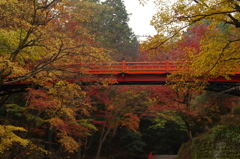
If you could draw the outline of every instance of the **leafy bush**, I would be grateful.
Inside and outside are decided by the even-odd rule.
[[[237,106],[232,108],[232,113],[235,115],[240,115],[240,106]]]
[[[232,142],[240,143],[240,128],[235,126],[229,125],[218,125],[216,126],[211,130],[212,134],[211,132],[211,137],[214,139],[228,139],[234,141]]]
[[[191,148],[191,142],[190,142],[183,144],[179,150],[177,157],[178,156],[177,158],[180,159],[191,159],[191,151],[190,146]]]
[[[143,149],[146,145],[146,143],[141,139],[141,135],[142,134],[138,133],[125,129],[125,131],[124,135],[120,137],[121,142],[125,145],[125,149],[130,151],[132,152],[136,152],[140,153],[145,151]]]

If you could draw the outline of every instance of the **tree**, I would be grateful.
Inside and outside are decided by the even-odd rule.
[[[135,152],[135,153],[139,155],[138,158],[140,158],[140,155],[143,154],[144,150],[145,146],[146,148],[146,144],[142,139],[142,135],[140,131],[138,132],[134,132],[127,129],[122,129],[121,132],[122,136],[121,134],[120,139],[122,145],[124,149],[124,151],[129,151],[133,153]],[[122,156],[126,158],[123,153],[123,155]]]
[[[92,12],[90,20],[83,22],[83,25],[89,28],[91,34],[95,35],[97,41],[101,42],[102,47],[106,48],[111,55],[115,59],[113,60],[121,61],[123,56],[127,60],[131,61],[135,60],[138,52],[139,45],[136,37],[129,26],[128,27],[129,16],[126,11],[125,7],[122,0],[107,0],[100,3],[98,2],[88,1],[79,5],[79,10],[92,10],[89,12]]]
[[[206,31],[202,37],[201,42],[200,50],[199,54],[191,54],[193,51],[189,51],[191,57],[188,62],[190,72],[196,76],[194,77],[204,76],[207,78],[211,77],[224,76],[238,70],[235,69],[239,67],[239,56],[238,52],[239,42],[239,36],[238,32],[239,28],[239,1],[226,1],[222,0],[218,1],[194,1],[182,0],[167,4],[165,0],[158,0],[159,8],[159,12],[153,17],[152,24],[159,33],[150,40],[147,41],[142,45],[143,49],[150,50],[153,52],[164,44],[167,47],[172,47],[171,43],[182,39],[184,35],[185,29],[193,25],[201,25],[204,23],[208,23]],[[225,28],[227,29],[220,29]]]
[[[40,117],[44,114],[43,118],[51,124],[51,129],[56,131],[56,135],[59,141],[64,147],[65,151],[70,152],[78,151],[78,147],[79,147],[81,143],[81,139],[90,134],[90,129],[94,130],[94,128],[91,124],[87,125],[86,121],[84,120],[82,116],[86,115],[92,106],[86,107],[87,103],[85,103],[85,94],[80,87],[75,84],[68,83],[64,82],[58,82],[54,87],[50,88],[48,92],[46,92],[43,90],[30,90],[30,96],[28,108],[31,110],[36,110],[34,115],[38,114]]]
[[[115,58],[117,61],[122,60],[122,56],[123,57],[127,58],[125,59],[131,61],[136,59],[136,55],[138,52],[138,45],[139,45],[136,37],[132,31],[132,29],[128,27],[129,16],[126,10],[122,0],[107,0],[102,3],[112,8],[114,8],[114,11],[111,18],[112,18],[107,24],[107,28],[113,28],[109,30],[104,30],[108,32],[105,33],[105,35],[109,35],[111,40],[110,45],[114,48],[119,52]]]
[[[199,24],[194,24],[188,27],[184,33],[183,32],[182,38],[175,41],[171,43],[164,44],[160,46],[156,49],[152,50],[151,49],[143,52],[139,54],[139,60],[146,61],[163,61],[167,60],[174,61],[184,61],[191,60],[190,58],[192,54],[195,55],[199,54],[201,50],[200,51],[201,41],[207,29],[208,25],[205,21],[205,23]],[[150,37],[149,40],[151,39]]]
[[[94,125],[87,118],[92,108],[86,99],[85,93],[78,85],[64,82],[63,81],[56,84],[56,85],[48,90],[40,89],[37,90],[31,89],[26,94],[26,99],[23,99],[22,103],[18,102],[19,105],[13,104],[6,104],[5,109],[6,113],[1,113],[0,117],[2,126],[8,128],[7,125],[11,125],[13,130],[25,130],[27,133],[21,133],[17,132],[15,136],[11,141],[16,143],[14,145],[9,144],[13,149],[9,155],[10,156],[24,156],[29,157],[38,154],[39,158],[42,158],[43,153],[49,151],[52,155],[60,157],[65,155],[74,154],[79,151],[80,145],[84,142],[85,138],[93,133],[96,129]],[[43,143],[48,142],[43,140],[43,137],[49,135],[44,132],[49,129],[51,130],[54,140],[50,141],[53,145],[53,149],[48,149],[44,151],[41,147]],[[28,141],[28,145],[24,147],[20,146],[21,142],[20,143],[22,137],[22,141]],[[9,151],[5,150],[2,156],[8,156]],[[58,154],[53,153],[53,150],[58,151]],[[4,130],[3,134],[9,132]],[[25,151],[29,151],[26,155]]]
[[[182,126],[187,133],[189,140],[192,140],[192,133],[191,126],[195,124],[194,121],[195,120],[199,117],[198,110],[196,107],[192,107],[192,101],[194,98],[194,93],[189,90],[185,92],[178,92],[172,89],[168,86],[163,86],[159,88],[155,87],[156,88],[149,88],[149,90],[152,94],[151,93],[151,97],[155,102],[154,106],[148,109],[149,113],[146,114],[151,117],[151,116],[156,118],[152,120],[158,121],[159,119],[159,126],[163,126],[165,122],[169,120],[175,121],[177,123]],[[162,119],[166,120],[164,121],[160,120]],[[161,89],[161,91],[158,90]]]
[[[29,144],[29,140],[21,138],[14,133],[13,131],[26,131],[26,130],[20,127],[16,127],[11,125],[2,126],[1,124],[0,128],[1,126],[1,131],[0,135],[1,137],[1,141],[0,154],[1,154],[5,153],[3,152],[11,148],[13,144],[17,142],[21,144],[19,145],[25,146],[25,147]]]
[[[142,139],[146,144],[145,148],[144,146],[145,153],[149,154],[150,151],[154,154],[177,154],[178,150],[182,143],[184,143],[189,140],[188,139],[186,132],[182,129],[181,125],[180,125],[173,121],[167,121],[164,126],[155,126],[157,122],[154,122],[154,120],[143,119],[140,123],[140,130],[142,137]]]
[[[222,116],[230,112],[230,110],[238,105],[238,97],[223,94],[219,94],[212,92],[196,92],[192,90],[190,85],[188,90],[184,92],[179,92],[178,89],[174,90],[169,86],[160,86],[158,87],[152,87],[144,88],[150,93],[150,98],[156,103],[152,107],[148,108],[148,109],[144,115],[145,116],[155,122],[157,124],[153,127],[163,127],[167,121],[174,122],[183,128],[181,129],[186,131],[190,142],[195,134],[191,133],[196,131],[196,126],[198,132],[203,132],[207,131],[218,122]]]
[[[110,138],[114,137],[118,128],[124,127],[132,131],[137,132],[138,130],[140,120],[140,116],[145,109],[152,104],[152,101],[148,99],[145,91],[142,91],[136,88],[134,89],[129,89],[125,86],[119,87],[106,88],[106,90],[95,90],[91,89],[92,93],[92,102],[96,103],[97,109],[95,120],[93,122],[99,130],[98,145],[97,152],[95,158],[97,159],[100,157],[100,153],[104,142],[106,141],[107,137],[111,136]]]
[[[2,58],[1,59],[2,70],[1,71],[2,85],[11,84],[27,79],[36,75],[36,74],[47,77],[46,71],[60,72],[60,70],[65,70],[72,71],[61,65],[61,63],[68,63],[70,64],[82,62],[87,62],[90,60],[101,60],[102,58],[107,59],[103,48],[99,48],[94,41],[92,36],[88,34],[87,29],[81,26],[77,20],[86,20],[87,17],[79,16],[72,6],[75,4],[71,1],[61,1],[55,0],[50,3],[47,1],[35,1],[25,0],[15,4],[14,1],[6,2],[5,1],[1,3],[1,19],[2,33],[1,42],[4,47],[1,51]],[[10,24],[9,19],[13,19]]]
[[[199,108],[200,111],[198,112],[203,116],[207,116],[212,119],[212,123],[210,123],[206,124],[206,128],[211,127],[221,119],[221,117],[229,113],[230,113],[230,111],[236,107],[238,107],[238,103],[239,97],[226,94],[219,94],[215,92],[207,91],[197,96],[193,105],[194,105]]]
[[[75,1],[57,1],[59,0],[47,1],[28,0],[18,1],[13,0],[11,1],[0,1],[1,34],[0,41],[1,47],[0,52],[1,56],[0,61],[0,82],[1,86],[7,86],[14,83],[14,89],[18,89],[19,84],[30,84],[31,89],[29,89],[23,104],[15,103],[9,97],[12,93],[8,95],[1,97],[1,111],[9,113],[1,113],[1,126],[7,129],[1,133],[9,133],[15,138],[11,141],[16,143],[2,147],[7,149],[12,145],[14,151],[3,154],[12,158],[19,155],[28,156],[27,154],[22,154],[17,150],[22,150],[21,144],[29,151],[29,155],[32,156],[32,145],[35,146],[34,150],[41,150],[37,156],[42,157],[44,150],[40,148],[42,145],[42,140],[36,141],[33,136],[42,137],[46,129],[52,129],[55,136],[60,144],[60,150],[62,146],[68,152],[74,152],[78,151],[79,144],[86,136],[90,135],[90,131],[94,131],[95,127],[89,121],[84,119],[89,109],[91,109],[91,105],[84,101],[85,92],[81,90],[80,85],[68,83],[71,82],[80,81],[84,76],[82,73],[86,71],[88,64],[93,61],[101,61],[110,59],[106,53],[104,48],[99,47],[93,36],[89,34],[88,29],[83,27],[79,21],[89,18],[82,16],[74,9]],[[16,130],[28,130],[25,134],[18,132],[14,137],[11,132]],[[21,143],[30,140],[28,145]],[[13,128],[7,130],[9,123]],[[4,88],[1,93],[5,91]],[[1,134],[3,136],[8,134]]]

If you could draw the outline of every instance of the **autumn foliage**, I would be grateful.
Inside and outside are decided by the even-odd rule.
[[[198,127],[202,132],[207,130],[215,124],[234,107],[238,106],[238,98],[228,95],[203,91],[207,84],[205,80],[201,81],[198,77],[205,79],[221,76],[228,78],[229,74],[239,68],[239,22],[238,17],[240,5],[238,1],[193,1],[189,2],[184,0],[177,1],[168,7],[159,6],[160,12],[153,17],[152,23],[159,33],[141,44],[143,52],[139,53],[139,45],[136,37],[128,25],[129,17],[122,0],[91,1],[61,0],[2,0],[0,4],[0,119],[0,156],[11,159],[16,158],[84,158],[88,157],[98,159],[102,156],[111,156],[115,149],[130,154],[135,150],[142,153],[145,145],[143,141],[140,126],[142,120],[149,120],[154,123],[148,129],[159,127],[164,128],[164,124],[170,121],[179,125],[182,130],[186,130],[189,140],[193,140],[193,128]],[[87,70],[97,65],[98,63],[120,61],[124,55],[126,60],[153,61],[163,61],[167,60],[181,62],[180,71],[168,76],[167,83],[171,85],[153,86],[112,86],[117,83],[114,77],[100,78],[86,74]],[[121,142],[125,135],[129,135],[134,142]],[[159,4],[167,4],[162,0],[158,0]],[[191,78],[193,82],[184,82]]]
[[[139,117],[133,113],[128,112],[130,106],[123,111],[120,108],[121,104],[113,101],[107,92],[97,90],[102,87],[97,84],[96,88],[89,86],[92,90],[82,86],[82,82],[91,83],[94,78],[84,73],[94,64],[113,61],[113,52],[120,52],[114,57],[122,57],[126,54],[133,57],[138,50],[138,43],[135,36],[127,24],[128,17],[122,1],[116,1],[101,3],[100,2],[67,0],[66,1],[54,0],[50,1],[46,0],[25,0],[21,1],[11,0],[11,1],[0,1],[0,42],[1,46],[0,51],[0,86],[1,131],[0,135],[1,139],[0,152],[4,157],[11,158],[18,156],[21,158],[34,156],[38,158],[42,158],[51,155],[58,157],[80,155],[78,158],[83,157],[87,153],[81,151],[87,142],[89,137],[98,131],[102,131],[102,126],[99,128],[95,117],[101,117],[95,113],[101,110],[105,112],[101,118],[107,129],[112,130],[122,126],[134,131],[138,131]],[[114,79],[111,77],[104,79],[99,79],[99,83],[107,86],[109,82],[113,84]],[[101,103],[106,106],[103,108],[97,108],[96,103]],[[115,20],[110,16],[116,14]],[[124,43],[119,43],[120,38]],[[126,50],[120,50],[120,48],[126,48]],[[125,25],[122,28],[123,20]],[[111,29],[115,33],[109,32]],[[16,97],[12,93],[17,93]],[[43,148],[46,144],[48,148]],[[119,5],[121,10],[117,9]],[[129,50],[133,52],[132,56]]]

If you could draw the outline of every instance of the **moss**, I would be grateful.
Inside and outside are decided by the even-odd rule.
[[[177,159],[191,159],[191,151],[190,146],[191,148],[191,143],[189,142],[184,144],[183,144],[180,149],[177,156]]]
[[[193,159],[239,159],[240,157],[240,116],[239,111],[240,113],[240,107],[236,107],[233,111],[233,114],[228,114],[224,116],[221,117],[221,120],[219,124],[214,127],[207,133],[201,135],[194,138],[192,142],[187,143],[180,149],[178,159],[186,159],[185,155],[184,157],[184,153],[185,153]]]
[[[232,113],[235,115],[240,115],[240,106],[237,106],[232,108]]]
[[[211,158],[220,159],[239,159],[240,157],[240,144],[238,143],[232,142],[232,140],[221,139],[216,140],[212,140],[211,136],[208,133],[204,138],[200,137],[194,138],[193,142],[189,142],[184,144],[180,149],[178,155],[178,159],[213,159]]]

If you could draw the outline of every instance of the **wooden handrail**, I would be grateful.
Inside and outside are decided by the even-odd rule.
[[[180,63],[173,62],[166,60],[168,61],[160,62],[126,62],[123,60],[122,62],[110,63],[104,63],[96,65],[93,67],[89,67],[87,72],[85,73],[90,74],[113,74],[111,75],[124,73],[129,74],[156,74],[171,73],[178,70],[178,65],[179,67]]]

